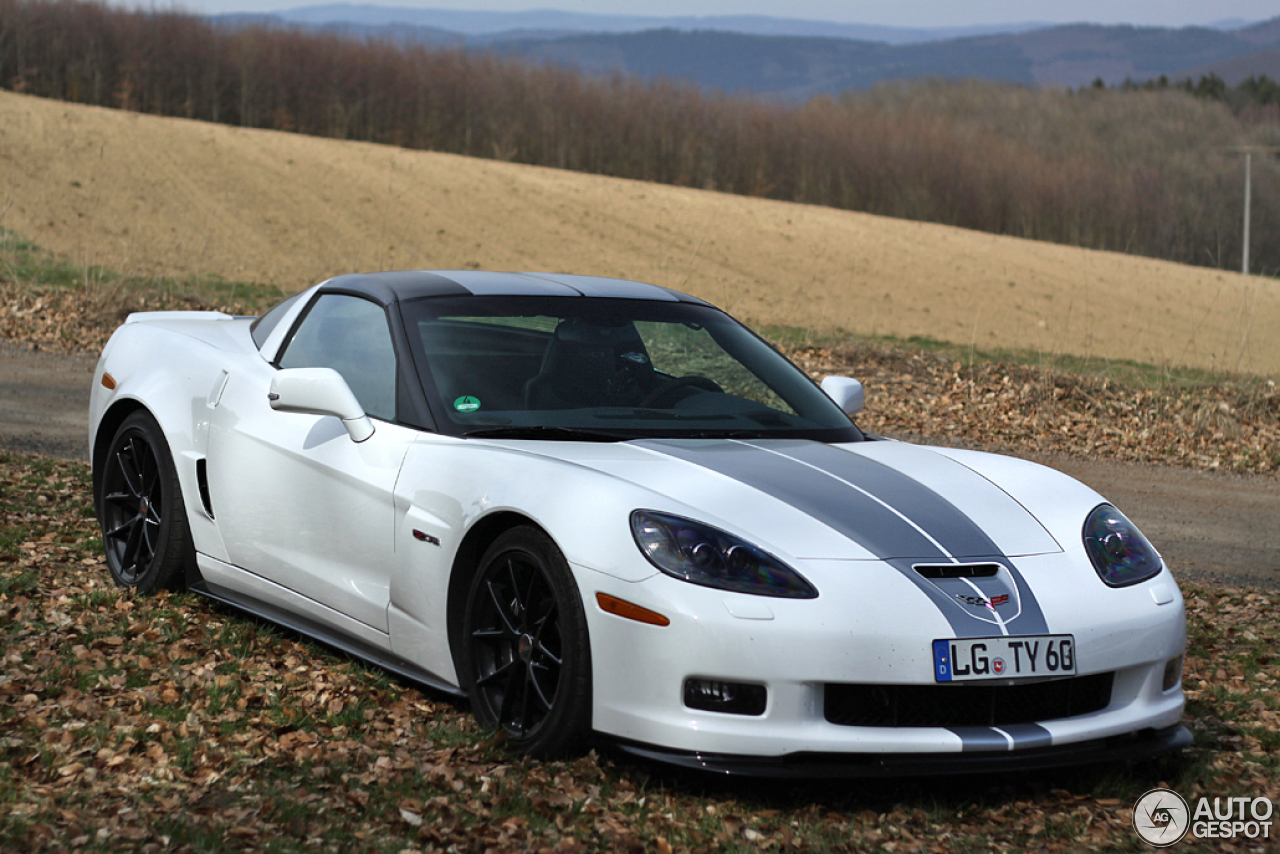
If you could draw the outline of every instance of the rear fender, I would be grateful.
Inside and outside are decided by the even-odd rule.
[[[206,451],[210,418],[229,376],[236,355],[149,324],[128,324],[114,334],[95,370],[91,395],[91,452],[95,497],[112,438],[128,414],[143,408],[153,416],[162,429],[177,471],[195,549],[224,561],[227,555],[213,517],[208,511],[198,472]]]

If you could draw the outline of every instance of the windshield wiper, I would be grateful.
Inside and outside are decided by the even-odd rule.
[[[707,439],[738,439],[742,440],[753,439],[763,439],[770,438],[768,431],[735,429],[727,430],[708,429],[695,431],[682,432],[678,438]]]
[[[625,441],[626,437],[615,434],[576,428],[542,425],[512,425],[499,427],[485,428],[468,431],[462,434],[466,438],[517,439],[528,439],[574,441],[612,442]]]

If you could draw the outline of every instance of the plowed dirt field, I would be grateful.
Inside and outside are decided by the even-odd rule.
[[[87,107],[0,92],[0,224],[68,258],[133,273],[205,273],[298,289],[335,274],[374,269],[467,268],[550,270],[635,278],[691,291],[753,322],[893,336],[922,335],[986,349],[1000,347],[1275,375],[1280,372],[1280,283],[1274,280],[828,209],[434,153],[229,127]]]

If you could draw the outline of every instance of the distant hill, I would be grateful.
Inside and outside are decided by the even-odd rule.
[[[494,51],[576,67],[588,73],[628,72],[645,79],[669,78],[694,82],[705,88],[781,96],[791,99],[806,99],[818,94],[866,88],[886,80],[927,77],[982,78],[1029,84],[1035,82],[1033,64],[1012,45],[996,40],[975,44],[957,42],[899,45],[831,38],[766,37],[724,32],[659,30],[629,34],[576,36],[550,40],[515,40],[492,44]]]
[[[1275,47],[1220,62],[1216,62],[1197,67],[1179,75],[1181,78],[1189,77],[1197,80],[1212,73],[1223,79],[1229,86],[1234,86],[1251,77],[1264,75],[1273,80],[1280,80],[1280,47]]]
[[[658,29],[719,31],[768,36],[828,37],[896,44],[907,44],[1004,33],[1023,32],[1052,26],[1043,22],[1026,22],[962,27],[918,28],[892,27],[754,15],[710,16],[649,16],[596,14],[550,10],[514,12],[471,11],[349,4],[333,4],[289,9],[273,13],[279,20],[309,25],[350,23],[373,27],[402,24],[454,32],[476,42],[508,39],[512,33],[567,36],[591,33],[624,33]]]
[[[1274,49],[1280,48],[1280,17],[1233,30],[1219,27],[1166,28],[1080,24],[1057,26],[1010,24],[997,34],[954,36],[956,30],[883,28],[753,16],[664,18],[552,12],[468,12],[372,6],[338,5],[294,9],[268,15],[225,15],[214,19],[231,26],[301,27],[354,38],[478,49],[576,68],[592,74],[628,73],[648,80],[664,78],[690,82],[702,88],[735,93],[755,93],[792,100],[873,86],[884,81],[925,78],[975,78],[1028,85],[1084,86],[1099,78],[1111,85],[1166,76],[1176,80],[1213,71],[1231,82],[1257,73],[1277,77]]]
[[[1160,76],[1187,76],[1194,69],[1234,61],[1243,77],[1256,72],[1247,58],[1280,45],[1279,19],[1237,32],[1205,28],[1162,29],[1125,26],[1069,25],[1019,33],[918,44],[898,45],[832,38],[767,37],[721,32],[661,30],[640,33],[580,35],[547,40],[517,39],[494,44],[493,50],[571,66],[595,73],[622,71],[648,79],[663,77],[689,80],[701,86],[733,92],[753,92],[797,98],[869,87],[883,81],[928,77],[977,78],[1023,84],[1082,86],[1100,78],[1112,85],[1131,79],[1140,81]]]

